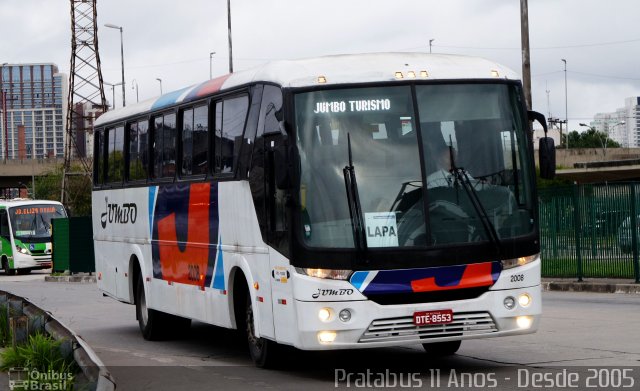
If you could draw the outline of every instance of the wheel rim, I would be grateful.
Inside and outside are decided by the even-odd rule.
[[[252,306],[250,300],[247,307],[246,318],[247,337],[249,343],[255,351],[258,356],[262,350],[263,346],[263,342],[262,338],[258,338],[255,334],[254,321]]]
[[[144,289],[145,288],[141,287],[141,292],[139,300],[140,304],[141,316],[143,324],[146,326],[148,321],[148,312],[146,304],[146,300],[145,296]]]

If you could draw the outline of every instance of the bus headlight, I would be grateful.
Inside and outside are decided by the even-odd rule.
[[[327,269],[305,268],[296,268],[296,271],[301,274],[313,277],[325,279],[344,280],[348,279],[352,272],[351,270]]]
[[[16,250],[21,253],[24,254],[29,254],[29,251],[25,248],[20,246],[16,246]]]
[[[516,318],[517,325],[522,329],[526,329],[530,328],[533,322],[532,318],[529,316],[520,316]]]
[[[344,309],[340,311],[338,316],[341,321],[344,322],[348,322],[351,318],[351,313],[348,309]]]
[[[520,266],[523,266],[532,262],[536,260],[539,256],[539,254],[534,254],[534,255],[523,257],[516,258],[512,259],[503,260],[501,261],[503,269],[504,270],[509,269]]]
[[[515,308],[516,303],[514,298],[510,296],[504,299],[503,303],[506,309],[511,310],[514,308]]]
[[[518,298],[518,303],[523,307],[527,307],[531,304],[532,300],[531,296],[529,294],[525,293],[523,294],[521,294]]]
[[[318,339],[321,344],[328,344],[334,342],[334,341],[336,337],[336,332],[334,331],[320,331],[318,334]]]
[[[318,313],[318,315],[319,319],[323,322],[327,322],[330,320],[331,316],[331,310],[328,308],[321,308]]]

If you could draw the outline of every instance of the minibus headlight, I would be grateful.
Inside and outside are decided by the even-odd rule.
[[[17,251],[23,254],[29,254],[29,252],[26,248],[16,245],[16,247]]]
[[[298,273],[312,277],[327,279],[342,280],[347,280],[353,271],[349,270],[329,269],[304,268],[295,268]]]
[[[510,259],[500,261],[502,262],[502,264],[503,270],[510,269],[516,267],[525,265],[530,263],[536,260],[539,256],[539,254],[536,254],[529,256]]]

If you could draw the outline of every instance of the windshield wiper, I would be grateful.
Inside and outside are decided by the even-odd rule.
[[[451,167],[450,171],[454,177],[456,186],[460,182],[470,200],[472,205],[481,221],[484,229],[491,242],[496,246],[496,251],[499,252],[501,243],[495,227],[489,218],[485,209],[477,194],[476,190],[472,184],[466,171],[462,167],[458,167],[455,165],[453,148],[450,144],[449,148],[450,150],[450,157]]]
[[[352,159],[352,152],[350,138],[350,134],[347,132],[348,158],[348,165],[344,167],[343,172],[352,227],[353,229],[354,241],[356,249],[360,255],[364,257],[364,253],[366,253],[367,247],[364,219],[361,208],[355,171]]]

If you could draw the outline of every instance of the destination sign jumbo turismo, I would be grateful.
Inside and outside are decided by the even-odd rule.
[[[314,113],[318,114],[327,113],[357,112],[374,111],[386,111],[390,110],[391,103],[390,99],[370,99],[366,100],[355,100],[341,101],[321,102],[317,102]]]

